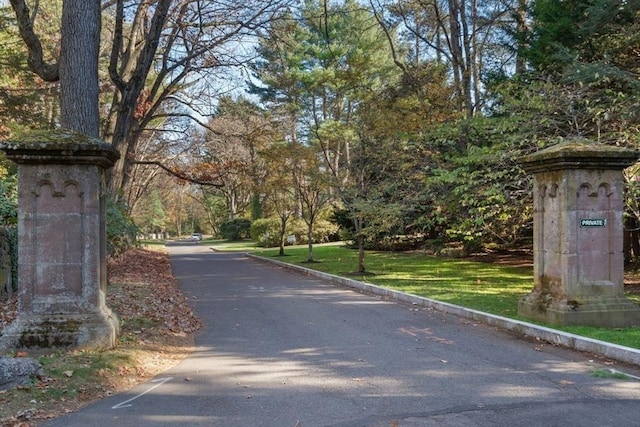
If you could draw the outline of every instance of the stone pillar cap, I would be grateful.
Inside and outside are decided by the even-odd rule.
[[[528,173],[532,173],[570,169],[623,169],[634,164],[640,156],[640,152],[633,149],[596,143],[582,138],[575,138],[560,143],[523,157],[519,162]]]
[[[8,159],[20,164],[85,164],[98,165],[104,168],[110,168],[120,156],[113,146],[101,140],[74,131],[58,129],[57,130],[33,131],[20,136],[10,141],[0,141],[0,150],[4,151]]]

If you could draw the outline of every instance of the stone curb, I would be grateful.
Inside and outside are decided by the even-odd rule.
[[[521,321],[491,314],[423,297],[416,296],[370,284],[314,270],[251,254],[244,254],[250,258],[265,262],[272,263],[308,275],[320,278],[341,286],[384,297],[393,300],[435,310],[484,323],[493,326],[571,349],[592,353],[611,359],[636,365],[640,365],[640,350],[576,335]]]

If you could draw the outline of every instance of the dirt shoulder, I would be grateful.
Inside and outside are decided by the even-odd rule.
[[[0,426],[24,427],[35,426],[47,420],[76,410],[94,401],[130,388],[170,368],[186,357],[193,349],[193,333],[201,327],[200,320],[195,317],[187,301],[178,288],[176,280],[172,274],[168,256],[164,248],[132,250],[119,259],[110,261],[108,270],[109,280],[107,303],[121,318],[121,331],[116,348],[102,352],[76,351],[59,351],[37,357],[44,366],[45,374],[29,386],[0,393]],[[0,328],[10,323],[16,315],[17,305],[15,300],[0,306]],[[34,356],[27,353],[18,353],[18,357]]]

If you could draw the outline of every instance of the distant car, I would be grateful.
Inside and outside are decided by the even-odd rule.
[[[200,233],[193,233],[190,238],[193,241],[201,241],[202,239],[202,234]]]

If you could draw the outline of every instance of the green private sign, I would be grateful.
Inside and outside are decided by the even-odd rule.
[[[605,227],[606,225],[606,219],[599,218],[591,219],[581,218],[580,221],[580,226],[583,227]]]

